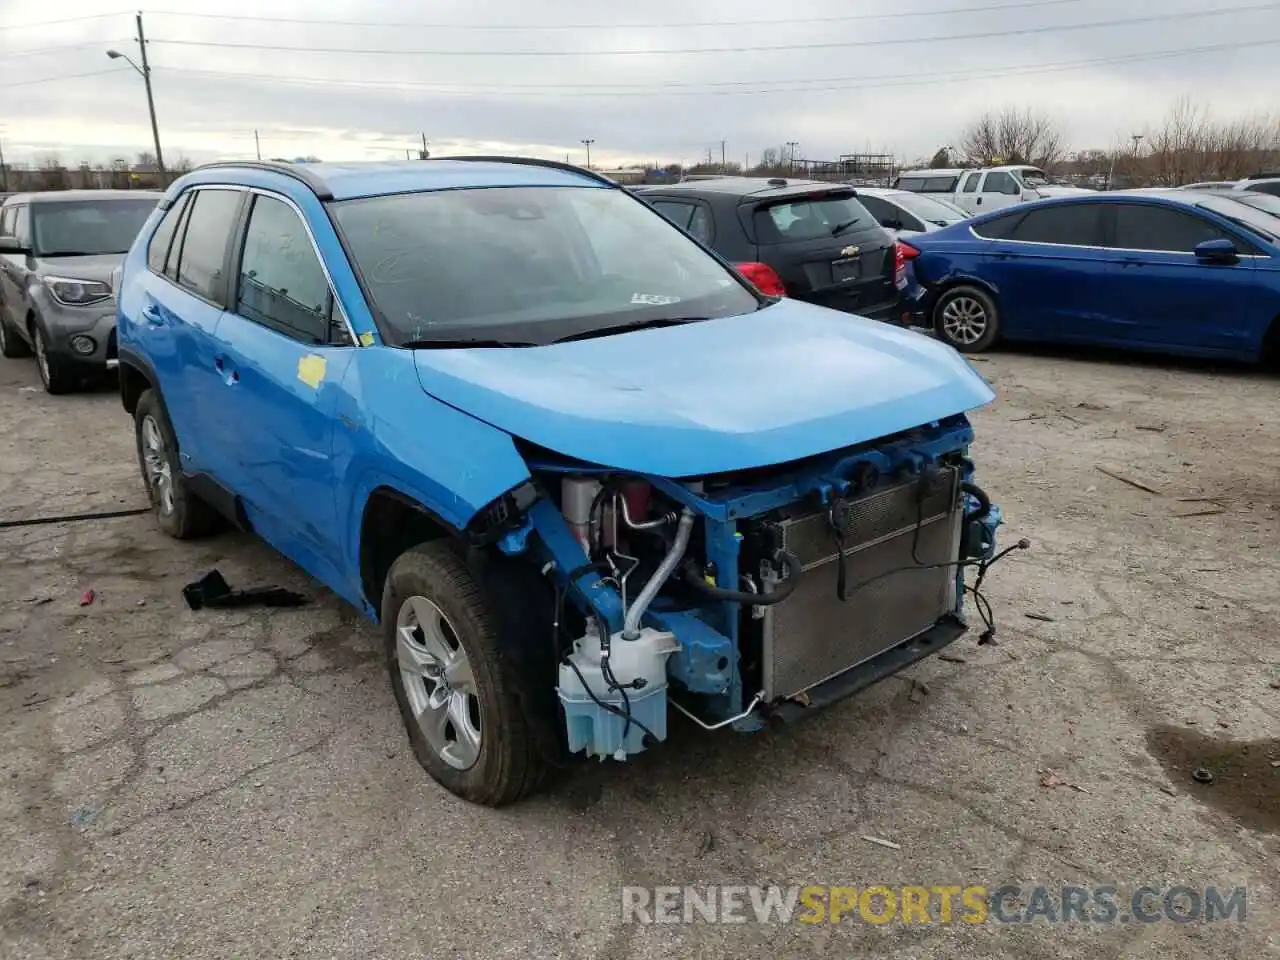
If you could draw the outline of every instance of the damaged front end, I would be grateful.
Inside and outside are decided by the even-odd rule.
[[[968,630],[963,615],[965,592],[974,593],[995,553],[995,535],[1002,514],[977,485],[967,451],[974,435],[965,415],[957,415],[882,439],[780,465],[681,479],[622,473],[533,447],[523,451],[534,478],[531,488],[515,492],[491,531],[504,553],[530,555],[555,584],[558,687],[571,752],[621,759],[665,738],[668,703],[705,728],[758,729],[768,717],[786,719],[839,700],[945,647]],[[994,630],[984,598],[974,596],[989,639]]]

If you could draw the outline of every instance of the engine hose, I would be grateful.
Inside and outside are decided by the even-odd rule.
[[[977,485],[969,482],[965,482],[960,485],[962,491],[971,495],[979,501],[979,508],[974,512],[965,514],[965,520],[974,521],[983,519],[990,513],[992,505],[989,496]]]
[[[795,556],[785,551],[779,551],[775,556],[775,561],[785,567],[787,575],[774,589],[767,593],[754,593],[723,588],[709,584],[699,573],[694,565],[688,564],[682,569],[682,577],[685,583],[712,599],[722,601],[733,602],[755,606],[766,606],[776,604],[787,598],[797,586],[801,575],[801,564]]]

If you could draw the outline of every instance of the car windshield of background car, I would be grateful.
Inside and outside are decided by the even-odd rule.
[[[656,211],[620,189],[577,187],[505,187],[445,190],[341,201],[330,207],[373,304],[400,342],[496,338],[500,328],[508,339],[541,344],[590,330],[692,317],[711,318],[739,315],[758,309],[759,301],[734,275]]]
[[[33,253],[39,257],[82,255],[125,254],[156,205],[158,198],[145,200],[141,199],[62,201],[32,204],[33,238]]]

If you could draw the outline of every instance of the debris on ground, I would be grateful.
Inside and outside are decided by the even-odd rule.
[[[946,662],[958,664],[966,664],[967,662],[966,658],[956,655],[944,653],[938,655],[937,659]]]
[[[95,592],[91,587],[83,592],[79,600],[79,606],[83,607],[88,606],[94,603],[96,596]]]
[[[1081,793],[1088,793],[1089,791],[1082,787],[1069,781],[1063,776],[1051,770],[1045,770],[1040,780],[1040,786],[1051,789],[1064,786]]]
[[[929,693],[929,689],[927,685],[914,679],[912,679],[912,686],[909,698],[913,703],[920,703]]]
[[[1099,472],[1114,479],[1138,489],[1156,496],[1162,496],[1161,492],[1140,481],[1129,477],[1099,465],[1095,465],[1095,469]]]
[[[1204,508],[1183,513],[1175,513],[1171,516],[1176,519],[1200,517],[1214,516],[1226,513],[1226,509],[1219,505]]]
[[[1177,791],[1173,787],[1169,786],[1161,786],[1160,791],[1170,796],[1177,797]]]
[[[1054,617],[1040,613],[1029,612],[1024,614],[1025,618],[1043,622],[1056,622]]]
[[[54,598],[50,596],[33,596],[25,598],[25,602],[34,606],[38,606],[50,603]]]
[[[1275,680],[1271,681],[1269,685],[1271,689],[1275,689],[1280,690],[1280,678]]]
[[[1194,781],[1198,783],[1207,785],[1213,783],[1215,778],[1212,772],[1205,768],[1201,767],[1193,770],[1191,776]]]
[[[1137,430],[1146,432],[1163,433],[1168,428],[1163,424],[1139,424],[1135,426]]]
[[[712,851],[715,845],[715,836],[711,831],[707,830],[702,832],[700,836],[696,855],[700,857]]]
[[[218,570],[214,569],[199,580],[183,587],[183,596],[189,608],[194,611],[204,608],[234,608],[258,605],[272,607],[296,607],[306,605],[309,601],[299,593],[278,587],[261,587],[242,590],[233,590]]]
[[[859,839],[893,850],[900,850],[903,848],[900,845],[891,841],[876,837],[867,835],[863,835]]]
[[[1095,403],[1087,401],[1083,401],[1076,404],[1076,408],[1093,411],[1101,411],[1107,409],[1105,405]]]
[[[70,823],[75,826],[89,826],[95,821],[101,812],[101,810],[87,807],[83,807],[76,810],[71,816]]]

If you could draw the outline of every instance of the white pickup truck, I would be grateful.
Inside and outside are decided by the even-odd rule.
[[[969,214],[974,215],[1018,203],[1053,197],[1092,192],[1082,188],[1054,185],[1040,168],[1028,165],[1011,165],[979,169],[944,169],[903,171],[893,185],[898,189],[943,196]]]

